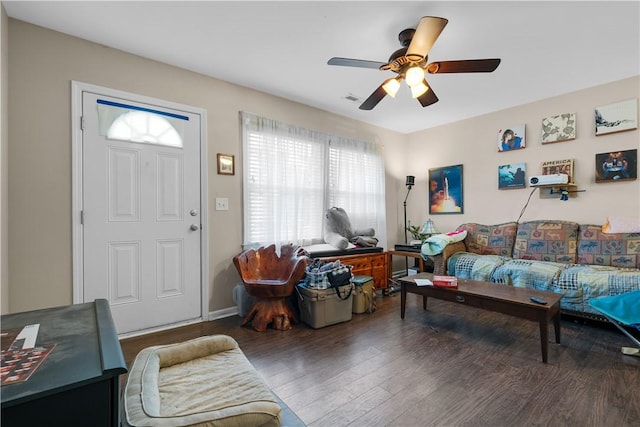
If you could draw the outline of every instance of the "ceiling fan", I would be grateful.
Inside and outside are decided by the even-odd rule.
[[[328,61],[328,65],[347,66],[363,68],[376,68],[382,71],[394,71],[398,76],[386,80],[358,107],[363,110],[371,110],[388,94],[394,98],[400,86],[400,82],[404,79],[411,90],[412,97],[417,99],[423,107],[436,103],[438,98],[425,79],[425,74],[456,73],[493,72],[501,62],[500,58],[444,61],[427,63],[429,52],[442,31],[449,21],[445,18],[426,16],[420,19],[417,29],[405,29],[399,33],[398,38],[403,47],[392,53],[387,63],[374,61],[347,58],[333,57]]]

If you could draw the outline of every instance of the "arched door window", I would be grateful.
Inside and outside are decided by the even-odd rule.
[[[114,139],[140,143],[156,144],[179,148],[183,148],[183,124],[189,117],[156,110],[98,99],[97,102],[98,106],[99,128],[100,135],[105,136],[110,139]]]

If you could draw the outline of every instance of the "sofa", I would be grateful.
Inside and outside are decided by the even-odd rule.
[[[537,220],[519,223],[511,222],[493,225],[466,223],[459,226],[456,230],[467,230],[464,240],[447,245],[440,254],[432,256],[434,263],[434,274],[449,275],[468,279],[485,281],[514,286],[562,293],[561,310],[566,314],[599,320],[604,317],[589,305],[589,299],[640,290],[640,233],[605,233],[602,226],[558,220]]]

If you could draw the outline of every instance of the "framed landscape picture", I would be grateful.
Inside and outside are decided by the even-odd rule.
[[[637,98],[595,108],[595,132],[596,136],[617,132],[636,129],[638,117],[637,106],[638,102]]]
[[[572,140],[576,138],[576,117],[575,113],[567,113],[556,116],[547,117],[542,120],[541,139],[542,144]]]
[[[624,181],[637,179],[637,149],[630,150],[595,154],[595,183]]]
[[[217,173],[223,175],[234,175],[235,173],[234,155],[218,153],[217,156]]]
[[[520,125],[509,126],[498,130],[497,141],[498,151],[501,152],[525,148],[525,124],[518,124]]]
[[[429,214],[463,214],[463,166],[460,164],[451,166],[429,169]]]
[[[503,165],[498,167],[498,188],[500,189],[525,188],[526,172],[526,163],[516,163]]]

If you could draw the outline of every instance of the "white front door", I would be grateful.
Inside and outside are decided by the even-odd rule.
[[[84,91],[82,95],[82,190],[83,300],[87,302],[100,298],[108,299],[118,334],[122,334],[184,322],[202,317],[201,268],[201,188],[200,115]]]

